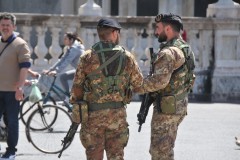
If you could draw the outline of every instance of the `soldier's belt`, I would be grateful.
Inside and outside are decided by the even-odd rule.
[[[124,106],[123,102],[107,102],[105,103],[89,103],[88,105],[88,109],[91,113],[91,111],[95,111],[107,109],[115,109],[119,108],[124,107]]]

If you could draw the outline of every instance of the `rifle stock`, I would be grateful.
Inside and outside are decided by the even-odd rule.
[[[60,158],[62,154],[62,153],[66,148],[66,146],[70,143],[71,143],[78,128],[79,124],[74,122],[72,122],[72,123],[67,133],[67,134],[62,141],[62,146],[63,146],[61,151],[59,153],[58,158]]]

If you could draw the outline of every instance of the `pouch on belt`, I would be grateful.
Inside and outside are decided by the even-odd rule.
[[[73,105],[72,112],[72,121],[79,124],[82,123],[86,123],[88,120],[88,106],[86,101],[79,101],[78,103],[74,103]]]
[[[162,113],[167,114],[175,114],[176,112],[176,99],[174,95],[171,95],[167,96],[163,96],[161,100],[161,107]]]

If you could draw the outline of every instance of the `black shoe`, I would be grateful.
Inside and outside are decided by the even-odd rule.
[[[16,157],[15,153],[11,153],[7,151],[1,156],[0,160],[15,160],[15,156]]]

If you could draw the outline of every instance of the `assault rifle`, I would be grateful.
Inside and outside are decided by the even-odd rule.
[[[72,122],[72,123],[67,133],[67,134],[62,141],[62,146],[63,146],[61,151],[59,153],[58,158],[60,158],[62,154],[63,151],[69,146],[72,141],[77,130],[79,125],[78,123]]]
[[[142,131],[141,130],[142,124],[145,123],[145,122],[149,109],[152,104],[154,100],[153,96],[151,96],[151,93],[145,93],[143,96],[140,109],[139,113],[137,114],[139,125],[138,132]],[[147,76],[151,76],[153,74],[154,68],[153,63],[154,59],[154,55],[153,48],[149,48],[150,52],[151,61],[149,75]]]

